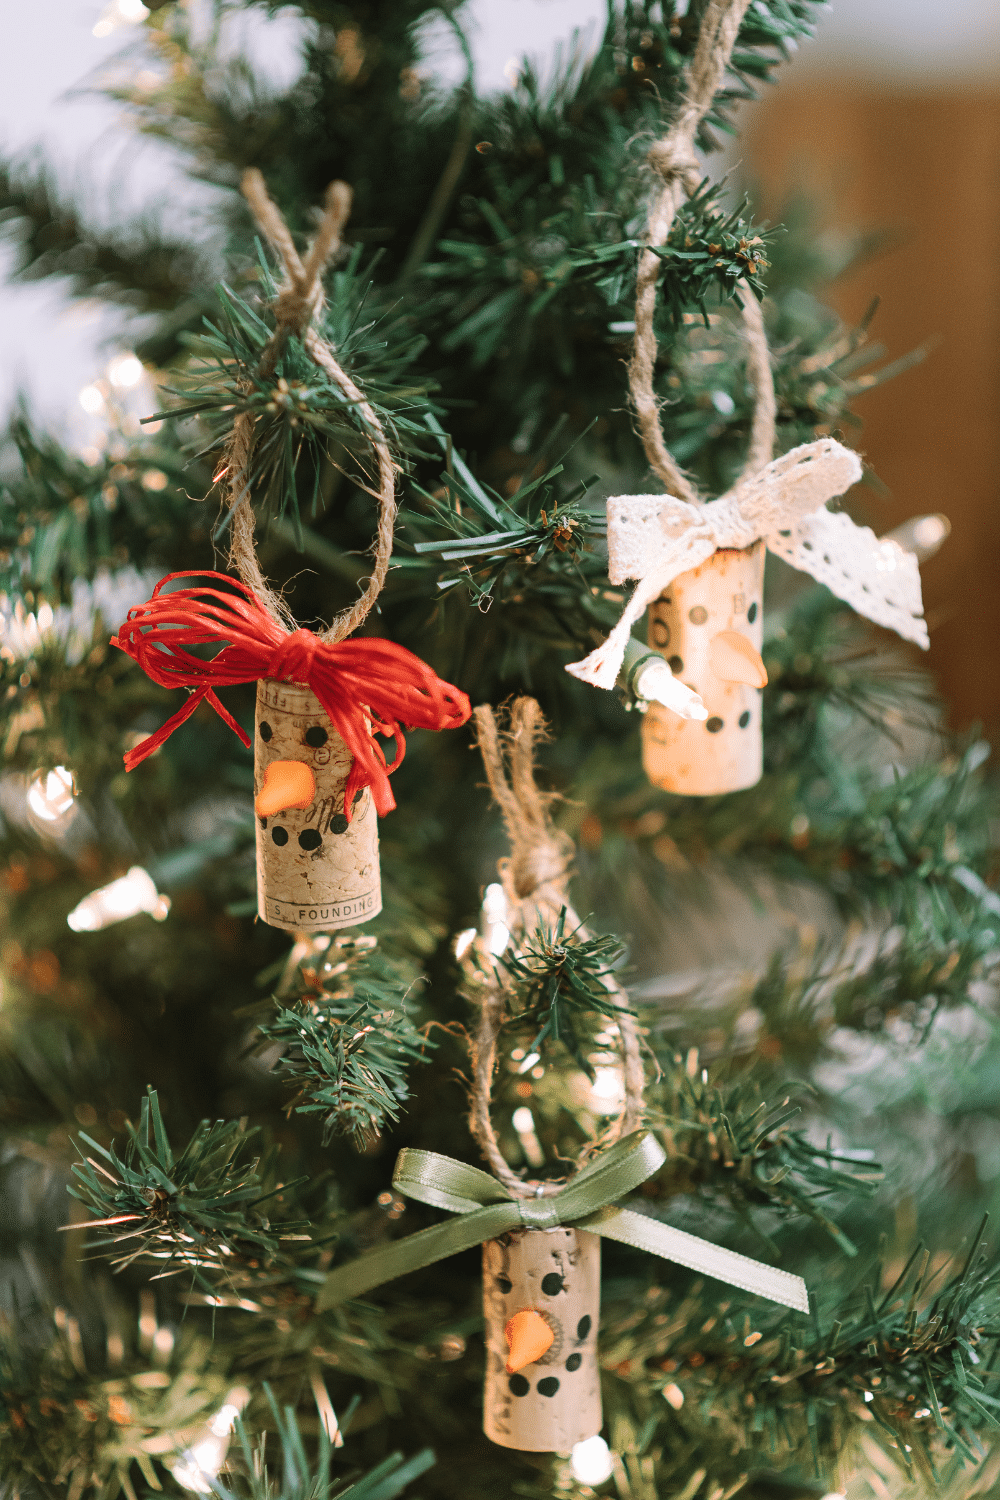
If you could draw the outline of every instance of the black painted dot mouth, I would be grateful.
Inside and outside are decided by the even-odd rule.
[[[739,727],[745,728],[749,725],[751,717],[749,710],[744,710],[741,714],[738,721]]]
[[[565,1363],[566,1370],[570,1372],[574,1372],[579,1369],[582,1362],[582,1355],[578,1352],[570,1355]]]
[[[557,1377],[551,1376],[547,1376],[539,1381],[536,1388],[539,1394],[548,1397],[553,1397],[558,1391],[560,1382]]]
[[[271,831],[272,841],[278,846],[284,846],[288,841],[288,831],[283,825],[275,825]]]
[[[322,842],[322,837],[318,830],[314,829],[305,829],[299,834],[298,839],[299,846],[306,851],[313,851],[319,848]]]
[[[258,732],[261,739],[266,743],[271,740],[273,732],[269,723],[262,721],[258,728]]]
[[[747,616],[748,622],[752,624],[756,619],[758,611],[758,606],[756,602],[752,602],[747,611]]]
[[[336,835],[342,834],[347,831],[349,825],[348,820],[342,812],[333,816],[330,821],[329,828],[330,832]]]
[[[586,1315],[579,1320],[576,1331],[577,1338],[582,1341],[587,1338],[591,1330],[592,1324],[592,1320],[590,1316]]]
[[[680,675],[684,669],[683,659],[678,655],[673,655],[667,660],[672,673],[676,676]]]
[[[705,727],[708,732],[714,734],[722,730],[724,726],[724,722],[719,716],[712,716],[706,722]]]

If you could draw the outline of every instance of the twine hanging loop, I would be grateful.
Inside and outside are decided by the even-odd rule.
[[[367,588],[354,605],[341,612],[318,638],[329,643],[341,642],[364,622],[382,590],[389,567],[398,502],[395,489],[396,468],[382,423],[363,393],[338,362],[335,351],[316,326],[325,304],[321,280],[322,271],[341,246],[341,235],[350,213],[352,197],[349,186],[336,181],[327,189],[324,214],[315,237],[303,259],[279,210],[268,194],[261,172],[251,168],[244,175],[240,185],[257,223],[282,261],[284,281],[272,305],[276,328],[261,357],[257,376],[267,380],[274,374],[289,335],[298,336],[311,360],[324,372],[361,419],[372,447],[377,467],[377,486],[371,490],[379,505],[374,564]],[[255,418],[247,411],[237,415],[226,448],[225,465],[230,491],[231,531],[230,564],[276,624],[293,631],[297,626],[285,602],[264,577],[257,558],[254,537],[255,525],[250,493]]]

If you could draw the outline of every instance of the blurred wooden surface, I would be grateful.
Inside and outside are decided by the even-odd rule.
[[[872,332],[894,358],[933,339],[936,343],[925,362],[857,402],[864,432],[847,440],[858,445],[892,494],[867,500],[875,529],[881,532],[916,514],[942,511],[952,520],[952,535],[939,554],[923,567],[924,594],[931,635],[929,661],[957,728],[981,721],[996,741],[1000,733],[1000,93],[976,87],[951,91],[881,86],[873,81],[807,77],[799,83],[789,76],[746,116],[742,174],[763,192],[762,213],[774,220],[790,192],[803,191],[816,203],[819,227],[846,229],[874,227],[901,232],[902,244],[850,273],[822,295],[847,321],[856,322],[876,294],[882,299]]]

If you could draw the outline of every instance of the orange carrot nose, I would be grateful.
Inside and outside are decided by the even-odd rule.
[[[293,808],[304,809],[310,806],[316,795],[316,785],[315,776],[310,766],[299,761],[279,760],[270,763],[266,768],[263,786],[254,803],[256,814],[260,817],[267,817],[277,812]]]
[[[553,1343],[554,1331],[542,1315],[535,1310],[525,1309],[516,1313],[506,1324],[505,1335],[510,1351],[506,1366],[507,1374],[513,1374],[541,1358]]]
[[[762,689],[767,683],[768,679],[763,660],[746,636],[736,631],[723,631],[714,637],[709,645],[709,663],[716,676],[723,681],[743,684]]]

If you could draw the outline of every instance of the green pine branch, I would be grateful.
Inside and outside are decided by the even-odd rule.
[[[411,1014],[413,984],[401,975],[400,967],[374,948],[374,940],[336,939],[325,962],[300,965],[291,986],[283,991],[273,1018],[263,1022],[258,1029],[266,1042],[281,1050],[274,1070],[296,1089],[287,1111],[319,1116],[325,1143],[334,1135],[349,1135],[362,1148],[398,1117],[409,1095],[408,1072],[410,1065],[427,1062],[434,1044],[416,1026]]]

